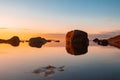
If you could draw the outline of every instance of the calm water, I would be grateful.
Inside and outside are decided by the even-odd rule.
[[[0,80],[120,80],[120,49],[110,46],[100,46],[93,44],[90,41],[90,44],[88,48],[88,52],[87,53],[83,55],[79,55],[75,56],[75,55],[68,54],[63,43],[54,43],[56,44],[49,43],[45,45],[42,46],[42,48],[36,48],[28,46],[28,44],[26,43],[21,43],[20,46],[16,47],[14,47],[8,44],[0,44]],[[49,65],[51,65],[56,67],[56,69],[47,70],[48,74],[44,74],[46,73],[44,71],[40,73],[32,73],[37,69],[42,69]],[[60,71],[57,69],[62,66],[64,66],[64,70]]]

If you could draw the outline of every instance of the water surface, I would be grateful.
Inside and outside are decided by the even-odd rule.
[[[83,55],[72,55],[67,52],[65,48],[65,44],[63,43],[54,43],[56,44],[50,43],[44,45],[40,48],[31,47],[26,43],[20,43],[20,46],[16,47],[14,47],[8,44],[0,44],[0,62],[1,66],[0,71],[0,80],[120,80],[120,49],[110,46],[101,46],[94,44],[93,45],[90,41],[90,44],[88,48],[88,52]],[[64,66],[64,71],[53,70],[53,71],[46,76],[44,72],[40,74],[37,74],[33,73],[34,70],[48,66],[49,65],[51,65],[57,67]]]

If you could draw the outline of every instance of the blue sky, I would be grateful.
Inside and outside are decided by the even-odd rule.
[[[80,29],[86,31],[90,33],[95,33],[105,31],[112,31],[119,30],[120,28],[120,0],[0,0],[0,27],[2,28],[15,29],[13,28],[20,29],[18,28],[24,29],[28,29],[36,31],[52,33],[64,33],[67,31],[74,29]]]

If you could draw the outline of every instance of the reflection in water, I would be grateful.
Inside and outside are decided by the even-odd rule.
[[[29,46],[39,48],[43,47],[41,46],[45,44],[47,44],[45,43],[53,41],[56,42],[61,42],[58,40],[47,40],[44,38],[40,37],[36,37],[34,38],[30,38],[29,41],[26,42],[29,42]]]
[[[107,39],[103,39],[99,40],[98,38],[95,38],[93,41],[99,45],[103,46],[107,46],[110,45],[116,47],[120,49],[120,35]]]
[[[64,71],[64,67],[66,66],[57,67],[49,65],[45,67],[41,67],[33,71],[34,74],[38,74],[44,77],[54,76],[54,75],[56,71],[60,71],[60,72]]]
[[[104,39],[102,40],[97,39],[99,38],[95,38],[93,41],[99,45],[104,46],[108,46],[108,41]]]
[[[0,43],[12,44],[10,45],[14,46],[19,46],[19,43],[23,41],[20,41],[19,37],[17,36],[13,36],[13,37],[7,40],[1,39],[0,38]]]
[[[41,48],[42,46],[43,45],[48,42],[45,38],[37,37],[35,38],[31,38],[29,41],[29,46],[34,47]]]
[[[114,37],[108,39],[109,45],[116,47],[120,49],[120,35],[118,35]]]
[[[120,57],[120,51],[117,49],[113,47],[108,47],[94,46],[90,46],[89,49],[90,50],[87,55],[83,56],[78,56],[76,57],[68,55],[68,53],[64,51],[64,46],[62,47],[45,47],[41,49],[38,48],[34,49],[31,47],[25,45],[23,45],[28,43],[23,43],[17,48],[9,48],[8,44],[7,46],[6,44],[4,48],[1,44],[0,46],[1,48],[0,55],[0,61],[1,65],[0,72],[0,80],[113,80],[120,80]],[[47,65],[48,64],[52,64],[50,67],[48,66]],[[52,65],[63,65],[61,66],[54,66]],[[40,67],[37,65],[41,65],[41,67]],[[46,65],[46,66],[42,66],[42,65]],[[34,67],[38,66],[37,68]],[[40,54],[43,53],[45,54]],[[65,68],[64,66],[65,63]],[[64,68],[61,67],[63,66]],[[67,65],[67,70],[66,68]]]
[[[41,46],[45,44],[47,44],[45,43],[53,41],[56,42],[61,42],[58,40],[47,40],[44,38],[39,37],[31,38],[28,40],[20,40],[18,36],[13,36],[13,37],[7,40],[1,39],[0,38],[0,43],[11,44],[9,45],[15,46],[19,46],[20,42],[29,42],[29,46],[39,48],[43,47]]]
[[[83,31],[77,30],[73,30],[75,31],[71,31],[66,34],[66,48],[67,52],[73,55],[79,55],[87,53],[88,49],[89,42],[87,33]]]

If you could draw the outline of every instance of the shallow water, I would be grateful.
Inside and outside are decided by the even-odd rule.
[[[41,48],[30,47],[27,43],[21,43],[20,46],[16,47],[14,47],[8,44],[0,44],[0,65],[1,63],[0,72],[0,80],[120,80],[120,49],[110,46],[101,46],[94,44],[90,42],[90,44],[88,48],[88,52],[86,54],[80,55],[72,55],[67,52],[65,48],[65,44],[63,43],[54,43],[56,44],[49,43],[45,45],[41,46],[43,47]],[[44,72],[37,74],[33,73],[33,71],[40,68],[46,67],[49,65],[51,65],[57,67],[64,66],[64,70],[63,71],[59,71],[54,69],[48,71],[50,73],[46,75],[45,74]]]

